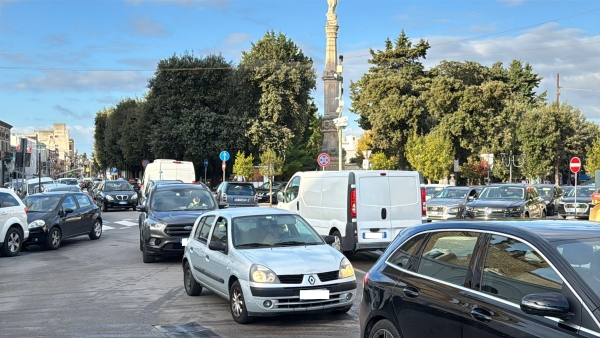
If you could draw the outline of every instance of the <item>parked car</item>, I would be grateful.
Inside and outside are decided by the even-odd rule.
[[[424,184],[423,186],[425,189],[426,201],[429,201],[433,196],[446,187],[450,185],[447,184]]]
[[[564,192],[562,188],[558,186],[550,184],[538,184],[534,186],[540,195],[544,200],[546,204],[547,216],[553,216],[557,213],[559,204],[562,199],[564,195]]]
[[[589,218],[590,211],[594,206],[591,199],[591,195],[596,191],[595,186],[577,186],[577,188],[572,190],[565,198],[564,196],[558,206],[558,215],[563,219],[569,216],[574,216],[577,218]]]
[[[218,186],[214,195],[217,201],[228,204],[231,207],[258,207],[258,198],[253,184],[249,182],[223,182]]]
[[[0,253],[4,256],[10,257],[18,255],[22,248],[23,244],[29,237],[29,231],[27,219],[27,208],[13,189],[0,188]]]
[[[493,184],[485,187],[474,201],[467,203],[464,214],[464,218],[478,219],[483,220],[509,218],[545,218],[547,214],[546,208],[546,204],[532,185],[522,184]]]
[[[448,186],[435,194],[426,204],[427,220],[442,220],[463,218],[463,214],[466,204],[474,200],[477,195],[484,188],[482,187]]]
[[[106,181],[97,188],[95,196],[95,203],[105,212],[112,208],[121,208],[137,210],[138,200],[137,194],[133,190],[129,182],[122,180],[117,180],[113,181]]]
[[[401,233],[365,276],[363,292],[359,309],[360,337],[418,338],[424,337],[598,337],[600,333],[600,313],[596,310],[600,302],[600,235],[597,224],[589,223],[584,225],[566,221],[474,222],[446,222],[430,223],[412,227]]]
[[[31,195],[24,199],[25,204],[29,210],[28,217],[28,221],[30,233],[29,239],[24,243],[27,245],[40,245],[47,249],[53,250],[58,249],[64,239],[69,238],[86,235],[92,240],[96,240],[100,238],[102,234],[102,221],[100,209],[94,203],[90,196],[81,192],[50,192]]]
[[[143,263],[149,263],[154,262],[156,257],[163,256],[179,256],[183,254],[182,238],[188,238],[195,221],[205,213],[220,208],[227,207],[225,203],[217,205],[210,192],[199,185],[182,183],[155,185],[151,190],[146,204],[139,206],[140,212],[139,224],[140,234],[140,249],[143,254]]]
[[[46,192],[71,191],[69,192],[82,192],[82,191],[77,185],[57,184],[42,184],[41,191],[40,190],[39,186],[34,187],[35,193]]]
[[[357,285],[352,265],[342,254],[326,243],[333,243],[334,239],[330,235],[324,240],[298,213],[268,208],[240,208],[209,212],[197,220],[187,242],[182,263],[185,289],[189,296],[199,296],[204,286],[229,302],[231,314],[235,321],[242,324],[251,322],[255,317],[289,313],[306,313],[324,311],[349,312],[356,296]]]
[[[277,197],[277,193],[285,187],[286,182],[273,182],[272,189],[270,188],[271,186],[270,182],[266,182],[259,186],[256,190],[257,198],[259,203],[267,203],[271,200],[271,204],[278,204]]]
[[[564,193],[563,192],[564,196],[565,198],[574,188],[574,186],[570,186],[562,185],[564,186],[560,186]]]

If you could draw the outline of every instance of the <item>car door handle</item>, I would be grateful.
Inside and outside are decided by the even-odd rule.
[[[406,287],[403,289],[403,293],[408,297],[415,298],[419,296],[419,293],[417,289],[413,287]]]
[[[299,210],[299,201],[297,201],[297,210]]]
[[[387,216],[387,212],[386,208],[382,208],[381,213],[381,217],[384,221],[385,220]]]
[[[205,255],[206,260],[208,261],[209,259],[209,255]]]
[[[490,322],[492,319],[491,314],[489,311],[482,308],[474,308],[471,312],[471,316],[475,319],[484,322]]]
[[[193,253],[194,252],[193,248],[190,247],[190,252]]]

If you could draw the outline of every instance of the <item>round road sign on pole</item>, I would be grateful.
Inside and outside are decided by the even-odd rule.
[[[227,151],[223,151],[219,154],[219,158],[223,161],[228,161],[230,159],[230,155]]]
[[[145,159],[142,161],[142,165],[144,168],[149,164],[149,160]]]
[[[570,162],[570,168],[573,173],[576,173],[580,171],[581,167],[581,162],[579,158],[577,157],[573,157]]]
[[[224,160],[222,163],[222,170],[225,171],[226,169],[226,163]]]
[[[325,167],[329,166],[330,162],[330,158],[328,154],[326,153],[321,153],[318,157],[318,163],[321,167]]]

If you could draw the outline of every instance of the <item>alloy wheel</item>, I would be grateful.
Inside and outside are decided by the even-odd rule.
[[[54,247],[58,247],[60,244],[60,235],[58,230],[54,230],[51,235],[51,243],[53,246]]]
[[[332,245],[333,248],[341,252],[341,238],[336,235],[334,235],[334,243]]]
[[[389,331],[386,329],[382,329],[384,328],[377,330],[373,335],[372,337],[377,338],[394,338],[393,334]]]
[[[102,226],[100,222],[98,221],[97,220],[94,224],[94,233],[96,237],[100,237],[100,236],[102,232]]]
[[[8,248],[11,253],[15,253],[18,252],[20,247],[21,241],[19,234],[15,232],[14,232],[9,235],[8,240]]]
[[[185,277],[185,286],[187,290],[191,290],[192,286],[191,279],[192,278],[191,274],[191,270],[189,268],[186,270]]]
[[[233,294],[231,308],[232,306],[232,311],[235,317],[239,317],[242,315],[243,311],[243,297],[241,292],[242,291],[237,288],[235,288]]]

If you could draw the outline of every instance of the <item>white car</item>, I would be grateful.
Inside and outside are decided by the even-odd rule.
[[[19,253],[25,240],[29,237],[29,233],[27,221],[27,208],[15,192],[11,189],[0,188],[0,254],[10,257],[15,256]]]
[[[216,210],[205,214],[198,218],[188,239],[182,239],[182,244],[186,246],[182,263],[186,293],[191,296],[198,296],[204,287],[230,302],[230,310],[234,321],[243,324],[251,322],[254,317],[290,313],[307,313],[323,311],[346,312],[350,310],[357,293],[357,283],[352,265],[340,252],[327,244],[335,242],[332,236],[322,237],[297,213],[269,208],[236,208]]]

